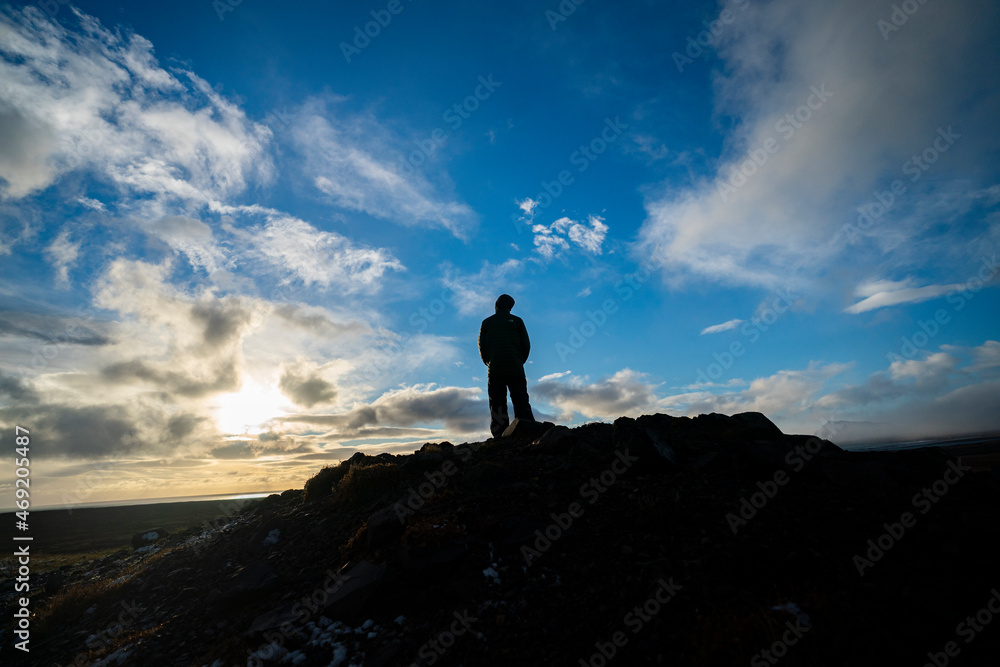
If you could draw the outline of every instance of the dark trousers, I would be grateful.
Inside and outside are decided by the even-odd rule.
[[[534,421],[526,386],[526,378],[522,375],[490,375],[488,379],[488,393],[491,418],[490,429],[494,437],[500,437],[509,424],[507,405],[507,390],[509,389],[515,417],[516,419]]]

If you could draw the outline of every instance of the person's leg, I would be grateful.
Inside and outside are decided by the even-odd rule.
[[[488,376],[488,395],[491,418],[490,429],[494,437],[499,438],[509,425],[509,420],[507,406],[507,385],[503,378],[495,376]]]
[[[515,418],[523,420],[535,421],[529,402],[529,398],[526,387],[526,377],[522,376],[515,376],[507,379],[514,411]]]

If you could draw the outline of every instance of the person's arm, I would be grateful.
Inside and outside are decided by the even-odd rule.
[[[482,360],[485,365],[489,366],[489,359],[488,355],[489,345],[488,337],[489,335],[487,323],[489,319],[485,319],[482,323],[478,339],[479,352]]]
[[[530,340],[522,319],[520,320],[521,338],[521,342],[523,351],[523,355],[521,360],[522,364],[527,362],[530,351]]]

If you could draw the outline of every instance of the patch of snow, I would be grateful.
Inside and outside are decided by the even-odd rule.
[[[406,619],[404,615],[399,615],[394,621],[396,624],[401,625],[405,622]]]
[[[272,545],[278,543],[281,531],[277,527],[269,532],[263,543],[265,545]]]
[[[336,644],[334,650],[334,655],[328,667],[338,667],[347,660],[347,650],[345,646],[341,644]]]
[[[499,575],[496,569],[492,566],[483,570],[484,577],[485,576],[493,581],[493,583],[500,584],[500,580]]]

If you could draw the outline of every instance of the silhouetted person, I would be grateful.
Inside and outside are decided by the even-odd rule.
[[[513,298],[504,293],[495,302],[495,314],[482,321],[478,342],[481,358],[488,368],[488,393],[491,416],[490,429],[494,437],[500,437],[509,424],[507,405],[507,390],[509,389],[516,419],[535,421],[529,403],[523,364],[529,359],[530,341],[523,321],[509,312],[515,303]]]

